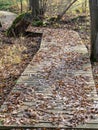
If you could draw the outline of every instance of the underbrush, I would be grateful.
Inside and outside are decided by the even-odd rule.
[[[6,0],[0,0],[0,10],[5,10],[9,11],[10,8],[13,4],[13,2],[9,0],[5,1]]]
[[[21,5],[20,0],[0,0],[0,10],[9,11],[17,13],[21,13]],[[27,11],[28,9],[28,0],[22,0],[22,4],[23,8],[22,6],[22,11]]]

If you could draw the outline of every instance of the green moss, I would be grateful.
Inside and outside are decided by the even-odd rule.
[[[37,26],[35,27],[43,26],[43,21],[40,20],[36,21],[36,20],[32,22],[32,26]]]

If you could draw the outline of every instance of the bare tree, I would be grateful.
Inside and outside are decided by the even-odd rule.
[[[23,2],[24,1],[20,0],[21,8],[21,14],[23,10]]]
[[[39,0],[29,0],[29,9],[32,10],[32,14],[34,18],[38,16],[40,12],[39,9]]]

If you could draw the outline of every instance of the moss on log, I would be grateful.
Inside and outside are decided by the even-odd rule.
[[[11,26],[7,29],[6,33],[8,37],[10,37],[14,36],[15,37],[19,36],[25,32],[25,31],[28,27],[32,21],[32,15],[28,12],[26,13],[24,13],[18,16],[13,22]]]

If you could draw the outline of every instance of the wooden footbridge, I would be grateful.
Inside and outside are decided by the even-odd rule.
[[[88,52],[85,46],[82,42],[81,39],[77,33],[73,31],[65,29],[47,29],[43,28],[37,31],[44,34],[43,36],[40,48],[39,50],[25,70],[21,75],[17,82],[16,86],[12,90],[6,100],[1,107],[0,112],[0,129],[29,129],[39,128],[56,129],[60,128],[65,129],[81,129],[79,130],[88,129],[98,129],[98,97],[96,93],[96,90],[93,78],[90,60]]]

